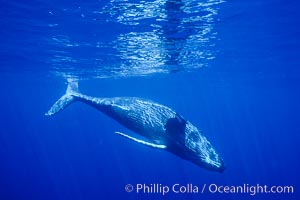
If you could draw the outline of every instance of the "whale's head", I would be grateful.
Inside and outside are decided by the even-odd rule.
[[[223,160],[216,151],[207,139],[201,133],[196,127],[189,122],[188,121],[185,130],[185,138],[184,145],[186,149],[186,152],[185,152],[187,159],[198,165],[207,169],[215,171],[222,172],[225,170],[225,166]]]
[[[184,120],[181,116],[178,115],[174,118],[169,119],[166,125],[166,132],[170,136],[170,141],[168,145],[168,150],[184,159],[192,162],[197,165],[210,170],[214,171],[223,172],[225,167],[223,160],[217,153],[208,140],[201,133],[197,128],[188,121]]]

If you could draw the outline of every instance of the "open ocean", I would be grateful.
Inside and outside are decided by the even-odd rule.
[[[247,1],[227,0],[76,0],[72,1],[62,0],[0,0],[0,123],[0,200],[95,200],[118,199],[123,200],[166,199],[245,200],[249,199],[300,200],[300,2],[293,0],[259,0]],[[81,102],[75,103],[56,115],[44,116],[52,104],[66,92],[68,78],[79,80],[79,90],[84,94],[96,97],[139,97],[149,99],[167,106],[175,110],[200,129],[223,159],[226,166],[224,173],[209,171],[166,151],[152,148],[129,140],[114,133],[118,131],[135,136],[137,135],[97,110]],[[243,190],[233,191],[240,186]]]

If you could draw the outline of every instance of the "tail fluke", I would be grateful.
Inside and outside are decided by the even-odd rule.
[[[79,92],[78,87],[78,80],[72,79],[68,79],[68,86],[66,92],[66,94],[62,96],[59,100],[57,100],[49,110],[47,113],[45,113],[46,116],[50,116],[55,114],[64,109],[72,103],[76,101],[76,94],[80,93]]]

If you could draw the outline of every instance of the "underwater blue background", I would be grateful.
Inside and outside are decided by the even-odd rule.
[[[299,3],[295,1],[270,0],[238,1],[112,1],[2,1],[0,8],[0,86],[1,90],[0,107],[0,199],[6,200],[13,199],[299,199],[300,139],[300,52]],[[82,103],[76,103],[54,116],[48,117],[43,115],[66,90],[66,78],[79,78],[79,88],[82,93],[98,97],[135,96],[150,99],[174,109],[199,128],[223,158],[227,169],[222,173],[208,171],[167,152],[150,148],[133,142],[114,134],[115,130],[132,134],[116,122],[98,111]],[[203,194],[145,194],[127,193],[124,189],[125,185],[138,183],[170,185],[191,183],[200,187],[204,184],[233,185],[290,185],[294,187],[294,194],[211,194],[207,191]]]

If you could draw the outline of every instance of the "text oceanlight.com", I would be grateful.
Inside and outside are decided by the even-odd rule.
[[[148,184],[142,183],[144,184],[127,184],[125,187],[125,191],[129,193],[146,194],[158,194],[165,195],[169,193],[188,194],[201,194],[206,193],[217,194],[215,193],[222,194],[247,194],[251,195],[264,194],[290,194],[294,193],[294,186],[281,186],[277,185],[272,186],[257,184],[253,185],[247,184],[238,185],[234,185],[228,186],[230,185],[207,184],[197,185],[190,183],[186,184],[182,184],[176,183],[172,185],[166,185],[158,183]]]

